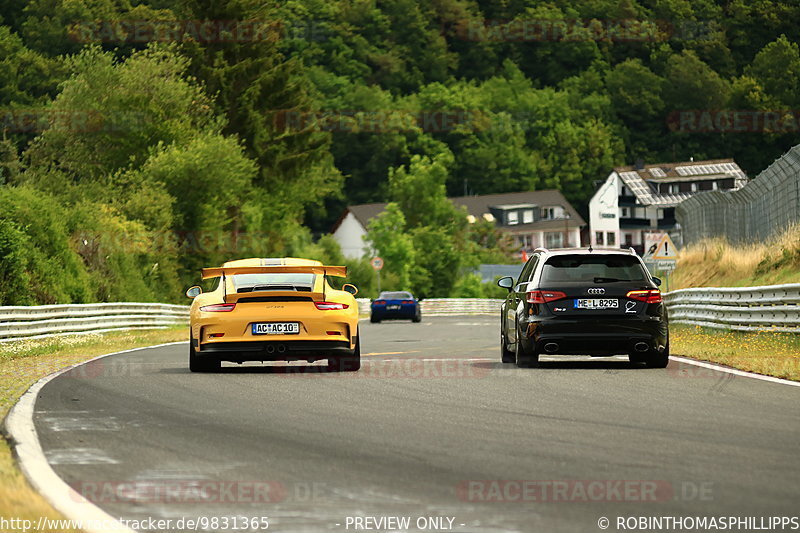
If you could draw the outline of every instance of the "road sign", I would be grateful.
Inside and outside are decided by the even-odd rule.
[[[677,262],[673,260],[645,260],[646,265],[651,272],[655,271],[670,272],[675,270]]]
[[[370,262],[374,270],[379,271],[383,268],[384,263],[382,259],[379,257],[373,257]]]
[[[661,260],[668,261],[677,261],[677,250],[669,235],[665,233],[659,242],[655,251],[650,259],[657,261]]]
[[[655,252],[665,233],[666,232],[660,231],[650,231],[644,233],[644,250],[643,259],[646,261],[650,259]]]

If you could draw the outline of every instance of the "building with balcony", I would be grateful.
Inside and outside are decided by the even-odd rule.
[[[699,191],[719,190],[724,191],[739,189],[747,183],[747,176],[732,159],[713,160],[616,167],[598,188],[589,204],[589,239],[592,246],[621,247],[632,247],[642,255],[646,232],[665,231],[679,247],[682,243],[680,227],[675,220],[675,206]]]
[[[533,191],[449,198],[453,203],[466,209],[468,222],[474,223],[481,219],[493,222],[497,228],[511,236],[519,250],[529,252],[538,247],[556,248],[581,245],[580,231],[586,224],[583,219],[558,190]],[[366,245],[365,239],[369,222],[385,210],[386,203],[374,203],[349,206],[340,217],[331,232],[341,247],[346,258],[357,258],[364,256]]]

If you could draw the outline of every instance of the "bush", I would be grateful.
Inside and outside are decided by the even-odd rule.
[[[65,220],[65,208],[52,197],[28,187],[0,187],[0,205],[5,206],[0,215],[4,252],[3,269],[10,277],[16,296],[9,296],[9,289],[4,290],[3,302],[51,304],[94,301],[94,294],[90,278],[80,257],[71,246]]]

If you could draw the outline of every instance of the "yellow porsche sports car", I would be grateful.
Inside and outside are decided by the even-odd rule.
[[[327,359],[329,371],[355,371],[360,369],[360,347],[358,330],[359,312],[355,297],[358,288],[346,283],[341,290],[333,289],[328,282],[327,276],[346,277],[346,266],[326,266],[317,261],[295,258],[259,259],[254,258],[227,262],[222,267],[202,269],[202,279],[219,278],[216,289],[204,294],[199,286],[188,288],[186,295],[194,299],[190,312],[190,334],[189,367],[192,372],[212,372],[219,369],[222,361],[241,363],[245,361],[283,361],[304,360],[310,362]]]

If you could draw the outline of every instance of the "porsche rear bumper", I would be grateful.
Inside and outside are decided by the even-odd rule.
[[[218,342],[203,344],[197,347],[197,341],[193,339],[198,357],[208,357],[226,361],[242,362],[247,361],[286,361],[297,360],[312,361],[324,359],[333,356],[346,356],[355,353],[349,341],[331,341],[297,340],[284,341],[278,340],[263,340],[240,342]]]

